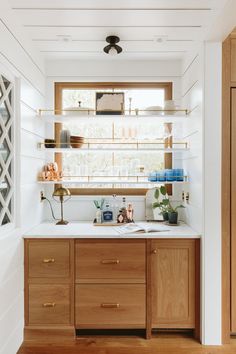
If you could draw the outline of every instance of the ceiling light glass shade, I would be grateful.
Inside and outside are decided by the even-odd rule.
[[[115,36],[108,36],[106,39],[106,41],[110,44],[106,46],[105,45],[104,50],[103,48],[104,52],[108,54],[113,56],[118,54],[122,52],[122,48],[118,45],[116,44],[120,41],[119,37]]]
[[[104,52],[112,56],[116,55],[122,52],[122,48],[120,46],[116,45],[109,45],[104,48]]]

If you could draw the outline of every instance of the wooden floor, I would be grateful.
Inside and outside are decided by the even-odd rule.
[[[82,336],[77,339],[73,339],[70,337],[57,336],[41,334],[26,339],[19,350],[17,354],[236,354],[236,339],[232,339],[230,345],[220,346],[209,346],[205,347],[201,345],[195,340],[187,334],[176,334],[171,333],[167,334],[156,334],[150,341],[136,336]]]

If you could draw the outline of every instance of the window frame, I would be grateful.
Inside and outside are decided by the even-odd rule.
[[[54,104],[55,114],[62,114],[62,93],[64,89],[128,89],[132,88],[137,89],[164,89],[165,93],[165,100],[172,100],[173,82],[54,82]],[[69,188],[71,195],[109,195],[113,194],[122,195],[145,195],[148,189],[146,188],[78,188]],[[165,168],[172,168],[172,153],[164,153],[164,162]],[[62,125],[61,123],[55,123],[55,138],[56,142],[60,142],[60,133]],[[55,153],[55,161],[58,164],[59,170],[62,170],[62,153]],[[172,185],[166,185],[169,196],[172,194]],[[59,187],[55,184],[55,188]]]

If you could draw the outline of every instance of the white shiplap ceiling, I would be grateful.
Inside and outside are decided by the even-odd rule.
[[[26,31],[33,44],[42,54],[47,59],[54,58],[95,58],[102,59],[108,57],[102,50],[106,44],[105,39],[107,35],[118,35],[121,40],[120,44],[124,51],[119,55],[119,59],[141,59],[180,58],[200,41],[204,39],[207,32],[227,1],[221,0],[99,0],[10,0],[12,12]]]

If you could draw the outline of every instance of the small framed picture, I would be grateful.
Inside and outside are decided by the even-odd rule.
[[[96,114],[99,115],[122,115],[124,112],[124,92],[114,93],[116,92],[96,92]]]

